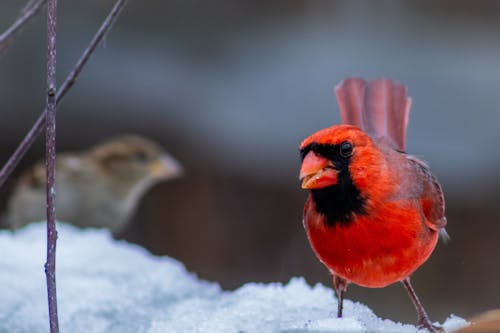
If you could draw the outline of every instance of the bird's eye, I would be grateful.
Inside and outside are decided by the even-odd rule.
[[[141,151],[137,151],[135,154],[135,157],[137,161],[142,162],[146,162],[148,158],[147,154],[145,152]]]
[[[352,155],[353,147],[351,143],[347,141],[345,141],[341,143],[340,148],[340,155],[345,158],[349,157]]]

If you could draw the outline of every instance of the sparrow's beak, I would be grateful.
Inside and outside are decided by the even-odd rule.
[[[169,155],[165,154],[151,163],[150,167],[150,171],[153,176],[158,178],[165,179],[169,179],[178,177],[183,174],[183,169],[179,162]]]
[[[305,157],[302,163],[299,178],[302,182],[301,188],[306,189],[319,189],[337,184],[338,172],[335,168],[333,162],[324,157],[317,155],[314,151],[310,151]]]

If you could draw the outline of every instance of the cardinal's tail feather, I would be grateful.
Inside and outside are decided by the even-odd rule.
[[[408,97],[407,92],[407,88],[405,85],[399,84],[389,80],[388,89],[392,91],[392,106],[388,109],[387,118],[387,134],[398,146],[403,152],[406,148],[406,131],[409,119],[409,115],[411,106],[411,98]]]
[[[365,91],[367,82],[361,78],[348,78],[335,87],[335,92],[340,109],[340,112],[342,123],[357,126],[363,129],[363,107]]]
[[[343,123],[354,125],[359,127],[375,138],[385,138],[394,145],[396,149],[404,151],[406,147],[406,132],[411,104],[411,100],[407,95],[407,90],[406,86],[395,82],[389,79],[383,78],[368,82],[360,78],[348,78],[336,86],[335,90],[340,108],[340,112]]]

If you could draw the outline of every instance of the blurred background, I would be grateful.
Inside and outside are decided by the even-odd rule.
[[[302,0],[188,1],[130,1],[120,19],[59,108],[57,142],[59,151],[81,150],[116,134],[137,133],[158,141],[186,167],[185,177],[156,186],[144,197],[124,238],[141,245],[155,254],[175,257],[202,278],[218,282],[228,290],[250,281],[287,281],[293,276],[305,276],[308,282],[331,285],[331,277],[312,253],[301,224],[302,207],[307,194],[300,189],[297,177],[299,167],[298,144],[312,132],[340,121],[332,87],[346,77],[355,75],[373,79],[385,75],[407,84],[413,101],[408,137],[408,151],[427,160],[440,179],[446,194],[450,241],[447,245],[440,244],[428,262],[413,275],[414,285],[433,319],[442,321],[451,313],[466,317],[500,305],[500,178],[497,173],[500,166],[500,3],[495,1],[309,1]],[[45,82],[45,16],[39,15],[0,57],[0,157],[3,164],[43,109]],[[58,76],[61,83],[114,3],[100,0],[69,1],[59,3]],[[397,320],[415,321],[414,308],[400,284],[383,289],[350,287],[347,298],[367,303],[377,314]],[[2,210],[18,173],[43,156],[43,140],[38,140],[0,194]],[[19,0],[3,0],[0,5],[0,31],[6,30],[24,6]]]

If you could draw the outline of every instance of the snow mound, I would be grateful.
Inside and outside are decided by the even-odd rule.
[[[169,257],[155,257],[140,247],[121,241],[113,240],[110,234],[103,230],[82,230],[63,224],[58,224],[59,237],[57,247],[57,285],[60,328],[62,332],[126,333],[131,332],[166,333],[224,332],[267,333],[332,332],[409,333],[419,332],[415,327],[377,318],[367,306],[345,300],[345,318],[335,319],[336,301],[332,289],[319,284],[311,287],[301,278],[294,278],[287,284],[274,283],[270,284],[250,283],[232,292],[222,290],[217,284],[204,281],[189,273],[181,263]],[[0,332],[19,333],[48,332],[48,316],[44,268],[46,248],[45,223],[38,223],[29,226],[15,233],[0,230]],[[467,321],[452,315],[444,324],[447,332],[467,325]]]

